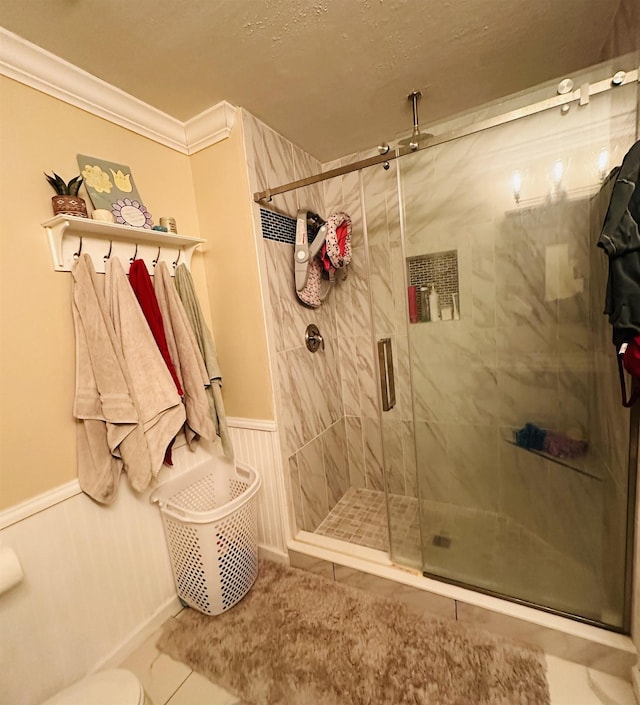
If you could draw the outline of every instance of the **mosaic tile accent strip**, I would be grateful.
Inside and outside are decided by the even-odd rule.
[[[439,295],[440,307],[453,306],[452,293],[459,293],[458,264],[457,250],[449,251],[416,256],[407,259],[408,277],[409,285],[419,287],[427,286],[430,292],[432,283]],[[420,297],[418,297],[419,314],[421,314],[420,305]],[[460,302],[458,298],[458,307]]]
[[[287,244],[295,244],[296,220],[288,216],[277,213],[268,209],[260,208],[260,212],[262,232],[264,238],[273,240]]]
[[[260,212],[262,232],[264,238],[273,240],[287,244],[295,244],[296,226],[296,219],[265,208],[260,208]],[[309,230],[308,235],[308,240],[310,244],[314,241],[316,234]]]

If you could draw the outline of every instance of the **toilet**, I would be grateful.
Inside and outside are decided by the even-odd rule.
[[[42,705],[151,705],[138,678],[132,672],[122,669],[114,669],[96,672],[79,681],[45,701]]]

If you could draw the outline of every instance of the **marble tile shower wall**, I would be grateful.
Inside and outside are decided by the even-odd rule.
[[[350,424],[345,421],[343,390],[343,371],[340,363],[336,297],[332,294],[319,309],[313,310],[300,305],[294,290],[293,244],[260,238],[259,251],[264,260],[267,312],[272,324],[270,331],[276,359],[276,400],[284,468],[288,469],[293,510],[298,529],[314,531],[329,511],[339,500],[350,485]],[[243,126],[251,192],[289,182],[321,171],[319,162],[243,110]],[[273,197],[270,208],[295,219],[298,208],[306,208],[322,214],[326,213],[322,187],[317,185]],[[312,355],[306,348],[303,333],[310,322],[319,327],[325,342],[325,349]],[[256,206],[256,231],[261,232],[260,209]]]
[[[547,168],[559,156],[585,174],[582,159],[608,143],[612,114],[602,105],[599,113],[574,117],[559,132],[557,112],[553,111],[445,144],[401,161],[405,211],[407,257],[454,249],[458,251],[461,321],[410,325],[410,338],[416,419],[417,463],[421,494],[429,499],[507,515],[577,561],[601,571],[604,499],[602,477],[592,478],[508,444],[514,430],[529,421],[547,429],[578,433],[597,444],[595,428],[604,408],[589,409],[594,359],[589,337],[592,313],[589,306],[591,260],[601,255],[590,237],[589,199],[561,196],[556,199],[541,197],[516,207],[509,185],[513,169],[523,169],[531,177],[538,173],[538,188],[547,188]],[[590,188],[597,188],[597,175]]]
[[[391,492],[417,496],[408,365],[408,348],[405,324],[403,264],[401,253],[395,166],[388,174],[380,168],[363,175],[367,203],[370,251],[374,258],[369,272],[363,233],[363,209],[359,174],[355,172],[317,185],[274,197],[270,207],[295,218],[298,207],[307,207],[324,215],[342,209],[351,215],[353,259],[348,278],[334,288],[326,302],[315,311],[300,305],[293,289],[294,274],[292,245],[268,239],[262,239],[270,311],[277,362],[277,401],[284,461],[288,471],[297,527],[313,532],[349,487],[384,490],[382,436],[391,466],[387,477]],[[252,192],[307,176],[322,169],[318,163],[244,110],[243,125]],[[378,410],[378,374],[372,339],[396,334],[396,328],[403,333],[394,347],[398,403],[381,428]],[[304,330],[310,322],[318,324],[326,343],[325,351],[311,355],[304,345]],[[370,295],[376,308],[375,329],[370,310]],[[354,155],[339,161],[345,163],[365,156]],[[393,265],[393,297],[388,270]],[[321,166],[324,171],[338,165],[334,163]]]

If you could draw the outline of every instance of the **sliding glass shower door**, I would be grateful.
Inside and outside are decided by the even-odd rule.
[[[383,467],[381,488],[385,493],[389,542],[393,561],[419,569],[422,563],[418,490],[409,350],[410,332],[407,325],[407,315],[405,261],[398,182],[398,160],[361,171],[365,216],[365,238],[368,267],[368,290],[372,311],[371,339],[375,373],[381,393],[371,406],[368,425],[373,431],[365,440],[372,449],[379,446],[379,451],[369,453],[370,457],[380,456]]]
[[[606,278],[606,257],[595,245],[608,194],[601,181],[636,139],[637,83],[593,96],[587,106],[574,104],[567,114],[556,107],[399,158],[387,171],[377,167],[363,172],[374,345],[389,338],[395,376],[395,406],[380,413],[392,559],[422,569],[425,574],[621,630],[625,628],[625,578],[629,565],[627,504],[630,448],[637,438],[630,436],[630,416],[621,406],[609,326],[602,312]]]

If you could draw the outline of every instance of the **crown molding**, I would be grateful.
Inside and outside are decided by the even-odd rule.
[[[184,123],[185,134],[188,154],[193,154],[228,137],[234,125],[236,112],[236,108],[225,100],[197,115]]]
[[[192,154],[229,136],[234,122],[235,108],[225,100],[184,123],[45,50],[9,31],[0,26],[0,74],[132,131],[184,154]]]

